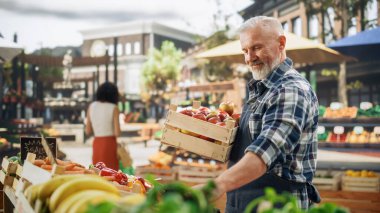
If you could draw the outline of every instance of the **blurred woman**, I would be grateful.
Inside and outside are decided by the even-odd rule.
[[[98,89],[96,93],[96,101],[90,104],[87,114],[86,135],[94,134],[92,163],[95,164],[98,162],[104,162],[107,167],[117,170],[119,169],[119,166],[117,156],[117,138],[120,134],[119,113],[117,105],[119,97],[118,89],[114,84],[109,82],[104,82]]]

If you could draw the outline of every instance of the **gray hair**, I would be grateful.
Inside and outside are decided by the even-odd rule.
[[[237,32],[241,33],[247,30],[252,29],[258,26],[262,28],[267,31],[270,31],[278,33],[278,37],[280,35],[284,35],[284,31],[282,26],[278,19],[272,17],[262,16],[257,16],[249,19],[244,22],[239,29],[239,31]]]

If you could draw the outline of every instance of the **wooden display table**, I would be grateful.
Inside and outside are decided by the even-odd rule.
[[[334,203],[340,206],[344,207],[349,208],[351,213],[377,212],[380,212],[380,192],[364,192],[342,191],[319,191],[322,198],[322,203],[331,202],[329,203]]]

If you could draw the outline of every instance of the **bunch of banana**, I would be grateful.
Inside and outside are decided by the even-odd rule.
[[[118,189],[111,183],[96,175],[62,175],[54,177],[50,180],[42,184],[32,185],[24,191],[26,197],[32,206],[37,199],[41,200],[43,204],[49,208],[50,212],[55,212],[59,210],[61,212],[84,212],[88,204],[100,202],[106,200],[113,201],[117,201],[120,196]]]

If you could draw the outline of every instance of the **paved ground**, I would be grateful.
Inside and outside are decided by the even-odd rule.
[[[87,167],[91,163],[92,153],[92,145],[91,143],[92,139],[90,139],[84,144],[79,144],[67,142],[61,144],[59,149],[67,155],[67,159],[81,164]],[[127,146],[133,160],[133,166],[143,165],[148,164],[148,157],[152,155],[157,152],[160,144],[160,141],[152,140],[147,142],[147,147],[145,147],[144,143],[128,143]],[[120,141],[123,141],[123,138],[119,138]]]

